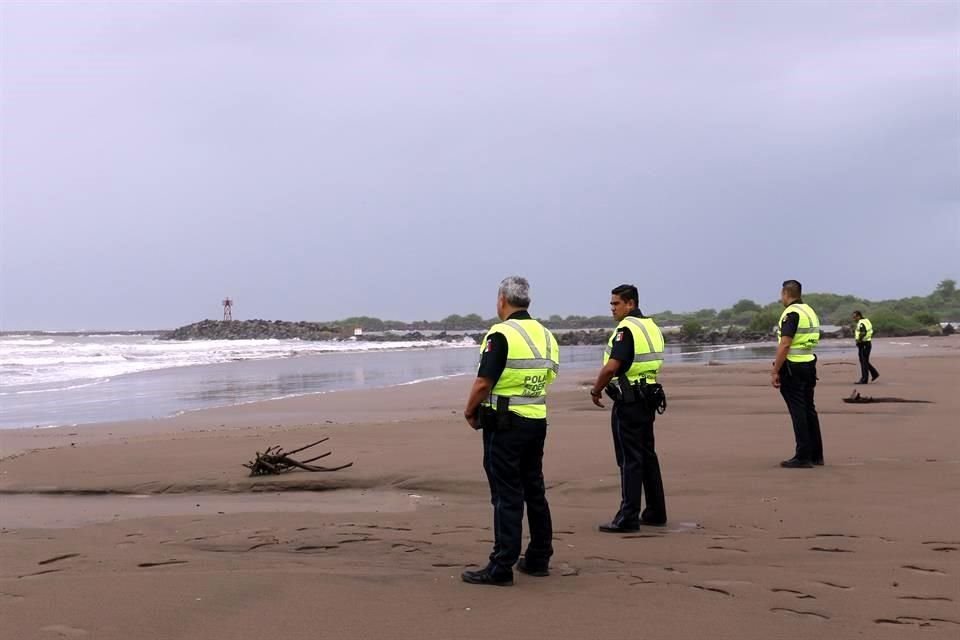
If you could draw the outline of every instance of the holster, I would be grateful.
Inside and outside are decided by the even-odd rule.
[[[497,407],[481,406],[479,412],[480,428],[485,430],[500,431],[510,429],[513,425],[509,408],[509,397],[502,397],[497,398]]]
[[[655,383],[650,384],[643,378],[632,384],[628,381],[625,375],[620,375],[617,380],[619,385],[615,386],[611,383],[608,387],[612,387],[618,391],[619,399],[610,397],[626,406],[639,405],[648,411],[663,414],[667,407],[666,397],[662,385]]]

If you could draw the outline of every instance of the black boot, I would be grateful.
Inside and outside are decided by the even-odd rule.
[[[781,467],[786,468],[813,468],[813,464],[810,460],[805,460],[794,457],[788,460],[782,461],[780,464]]]
[[[549,576],[549,567],[548,563],[528,563],[526,557],[522,557],[517,564],[517,570],[521,573],[535,577],[545,577]]]
[[[500,586],[508,586],[513,585],[513,573],[511,569],[507,569],[491,564],[483,569],[475,571],[469,570],[463,572],[461,577],[463,581],[470,584]]]

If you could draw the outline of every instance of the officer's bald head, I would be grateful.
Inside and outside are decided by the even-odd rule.
[[[527,309],[530,305],[529,283],[526,278],[518,276],[510,276],[501,281],[498,292],[498,297],[503,298],[506,303],[513,307],[523,309]]]

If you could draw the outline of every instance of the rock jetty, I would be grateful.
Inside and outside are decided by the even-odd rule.
[[[181,327],[157,337],[162,340],[228,340],[251,339],[295,339],[316,341],[323,340],[332,340],[345,337],[341,330],[318,323],[302,321],[298,322],[259,320],[226,321],[206,320]]]

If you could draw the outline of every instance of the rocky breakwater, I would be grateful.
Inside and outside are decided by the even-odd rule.
[[[680,332],[665,331],[664,336],[666,344],[714,345],[721,344],[742,344],[762,342],[774,339],[776,337],[763,333],[738,330],[705,332],[694,335],[686,335]],[[607,344],[612,331],[608,329],[596,329],[594,330],[580,330],[560,332],[556,333],[557,340],[560,345],[592,345]]]
[[[319,323],[307,322],[270,321],[258,320],[226,321],[206,320],[181,327],[157,336],[161,340],[230,340],[253,339],[275,339],[284,340],[295,339],[315,341],[341,339],[345,337],[340,330]]]

